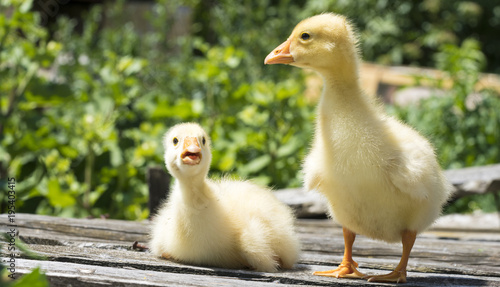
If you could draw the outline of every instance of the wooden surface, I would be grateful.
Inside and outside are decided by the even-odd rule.
[[[16,214],[19,236],[37,253],[47,256],[48,260],[32,260],[22,256],[16,260],[16,271],[20,274],[26,273],[36,266],[41,266],[53,286],[279,286],[379,286],[384,284],[369,283],[363,280],[325,278],[311,275],[312,271],[332,269],[340,262],[343,251],[342,229],[329,219],[297,220],[297,228],[302,244],[302,256],[295,269],[274,273],[263,273],[246,270],[234,270],[184,265],[156,258],[148,252],[134,251],[131,247],[135,240],[146,244],[149,222],[132,222],[106,219],[72,219],[26,214]],[[498,213],[485,215],[443,217],[439,220],[433,229],[418,236],[409,263],[408,283],[401,286],[500,286],[500,221]],[[386,273],[397,265],[401,252],[401,244],[388,244],[358,236],[354,246],[354,258],[360,265],[360,271],[371,274]],[[0,231],[4,232],[8,230],[6,214],[1,214],[0,219]]]
[[[498,191],[500,191],[500,163],[494,165],[482,166],[448,170],[444,171],[445,176],[454,187],[453,195],[451,201],[456,200],[462,197],[471,195],[480,194],[493,193],[496,202],[497,210],[500,211],[500,197]],[[275,191],[275,195],[282,201],[293,208],[298,218],[317,218],[324,217],[328,211],[327,201],[320,193],[313,191],[307,191],[303,188],[289,188]]]
[[[395,86],[413,86],[417,84],[416,77],[420,78],[419,86],[432,86],[437,79],[441,79],[442,81],[443,88],[448,89],[454,84],[446,73],[440,70],[406,66],[386,66],[365,62],[361,66],[361,75],[363,85],[367,91],[373,94],[377,91],[379,85],[383,84]],[[500,77],[495,74],[481,74],[475,88],[476,90],[487,89],[493,89],[500,93]]]
[[[421,99],[434,95],[438,95],[449,89],[453,86],[453,82],[445,72],[434,69],[405,66],[385,66],[367,62],[363,62],[360,66],[360,79],[362,87],[368,95],[377,96],[381,97],[384,102],[400,105],[407,105],[412,104]],[[318,100],[322,90],[323,81],[319,75],[311,71],[306,71],[306,89],[305,94],[306,98],[314,101]],[[476,92],[485,89],[490,89],[500,93],[500,76],[496,74],[481,74],[475,88]],[[438,80],[441,85],[440,90],[436,87]],[[397,90],[408,89],[404,93]]]
[[[452,183],[456,189],[453,195],[458,198],[461,197],[474,194],[481,194],[500,191],[500,164],[493,164],[495,165],[479,166],[444,171],[446,178]]]

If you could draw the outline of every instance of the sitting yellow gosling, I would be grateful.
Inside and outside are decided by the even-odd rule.
[[[317,111],[316,129],[312,148],[304,163],[305,185],[307,190],[317,189],[328,199],[333,215],[343,227],[345,246],[344,259],[337,269],[314,273],[321,276],[366,278],[371,281],[406,282],[406,269],[409,256],[417,234],[423,231],[439,216],[442,206],[448,198],[451,188],[441,171],[432,147],[428,141],[411,128],[392,117],[388,116],[374,100],[363,93],[358,78],[358,60],[357,38],[352,27],[345,17],[333,14],[322,14],[302,21],[295,28],[289,38],[266,57],[265,64],[287,64],[314,70],[323,77],[324,87]],[[403,251],[401,261],[392,273],[379,276],[366,276],[356,270],[357,264],[352,258],[352,246],[357,233],[388,242],[402,241]]]
[[[185,263],[197,265],[238,269],[245,268],[265,272],[274,272],[281,268],[290,269],[298,259],[299,243],[294,231],[294,220],[291,210],[284,204],[277,200],[270,190],[245,181],[235,181],[223,180],[215,182],[206,178],[211,161],[210,138],[198,124],[184,123],[172,127],[164,136],[165,160],[167,169],[176,179],[169,197],[160,209],[158,215],[153,219],[151,249],[155,255]]]

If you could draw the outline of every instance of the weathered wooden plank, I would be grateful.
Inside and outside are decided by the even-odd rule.
[[[297,285],[320,286],[373,286],[372,284],[359,280],[337,279],[312,276],[312,270],[323,270],[334,268],[333,263],[321,266],[300,264],[293,271],[274,273],[262,273],[245,270],[229,270],[214,268],[199,267],[183,265],[161,260],[160,264],[153,264],[147,265],[128,258],[112,261],[116,258],[109,258],[109,262],[87,260],[81,259],[79,264],[66,257],[59,257],[56,262],[48,261],[18,260],[18,266],[21,274],[38,265],[42,266],[53,283],[60,282],[52,286],[61,286],[70,282],[73,286],[82,286],[90,283],[98,285],[111,284],[115,286],[124,286],[121,284],[133,284],[139,286],[172,286],[189,284],[189,286],[203,286],[221,284],[232,286],[246,286],[258,284],[273,286],[292,286]],[[427,285],[440,286],[443,281],[454,282],[455,286],[475,286],[479,283],[486,286],[494,286],[500,282],[500,278],[476,275],[474,276],[459,274],[450,269],[446,274],[436,271],[440,266],[434,268],[426,267],[409,273],[409,283],[404,286],[420,286]],[[370,269],[367,263],[360,270],[368,274],[380,274],[388,271]],[[395,263],[382,266],[388,270],[395,267]],[[339,262],[342,257],[338,256],[333,262]],[[143,261],[154,263],[155,259]]]
[[[66,218],[29,214],[16,214],[16,222],[17,226],[25,230],[32,230],[29,232],[48,231],[63,235],[74,235],[87,238],[104,239],[108,239],[118,241],[132,242],[136,240],[144,240],[144,236],[148,233],[149,227],[145,224],[137,222],[108,219],[84,219]],[[8,222],[6,214],[0,214],[0,229],[4,222]]]
[[[500,180],[500,164],[496,164],[494,165],[480,166],[474,167],[470,167],[458,169],[453,169],[444,171],[447,178],[452,184],[457,185],[463,184],[472,181],[485,181]]]
[[[48,278],[52,286],[140,286],[213,286],[217,285],[226,286],[270,286],[283,285],[278,282],[269,282],[269,280],[258,279],[254,280],[240,279],[236,277],[210,276],[193,274],[171,273],[148,270],[142,270],[132,267],[112,267],[94,266],[76,263],[24,260],[22,259],[18,261],[19,274],[23,274],[38,266],[45,271]],[[287,284],[287,286],[293,286],[297,284]]]
[[[297,265],[293,271],[273,273],[268,273],[256,272],[248,270],[238,270],[215,268],[192,266],[180,264],[156,258],[148,253],[136,254],[140,252],[130,252],[124,256],[120,256],[120,252],[109,250],[99,250],[80,252],[72,254],[72,249],[59,246],[55,248],[46,247],[36,248],[42,254],[47,255],[57,262],[63,262],[67,264],[82,264],[86,266],[99,267],[112,267],[116,269],[145,270],[152,272],[162,272],[166,274],[181,274],[185,277],[181,282],[188,282],[189,278],[194,275],[199,276],[206,276],[205,281],[212,285],[218,282],[212,278],[232,278],[239,281],[231,283],[231,286],[239,286],[240,280],[262,283],[268,282],[277,285],[286,284],[287,286],[300,285],[307,285],[326,286],[331,283],[323,278],[323,284],[316,276],[312,276],[307,266]],[[62,254],[57,257],[52,258],[50,254],[56,250]],[[353,286],[359,285],[353,282],[348,282]]]
[[[394,102],[394,93],[401,87],[407,86],[414,87],[418,84],[420,88],[426,88],[430,89],[435,87],[435,79],[440,78],[443,89],[449,89],[453,83],[448,79],[443,71],[424,68],[397,66],[385,66],[364,62],[360,67],[360,78],[363,89],[370,95],[374,95],[383,96],[386,102]],[[306,87],[305,96],[310,100],[318,100],[323,86],[323,82],[321,78],[318,74],[311,71],[304,71],[306,76]],[[490,88],[500,92],[500,76],[493,74],[482,74],[475,88],[478,90]],[[390,91],[387,93],[382,93],[384,87]],[[416,81],[417,77],[420,78],[419,82]],[[434,79],[431,81],[428,79]]]
[[[383,84],[387,84],[395,86],[411,86],[416,84],[416,77],[419,76],[424,78],[424,80],[419,82],[420,85],[427,86],[433,86],[433,82],[425,79],[443,79],[442,87],[447,88],[451,87],[452,82],[443,71],[433,69],[403,66],[385,66],[364,62],[361,67],[361,75],[362,79],[369,78],[373,78],[369,85],[367,81],[366,88],[374,93],[378,85]],[[479,81],[476,86],[477,91],[478,90],[486,88],[491,88],[500,91],[500,77],[495,74],[481,74]]]
[[[418,237],[442,238],[460,240],[495,241],[500,243],[500,213],[476,213],[472,214],[453,214],[440,217],[431,227],[431,228]],[[318,234],[324,231],[324,227],[332,231],[330,232],[335,232],[335,236],[342,238],[342,231],[339,225],[332,220],[321,220],[299,219],[296,223],[297,228],[302,233]]]
[[[148,227],[148,221],[142,222],[130,222],[117,220],[87,219],[72,219],[26,214],[18,214],[17,218],[18,229],[22,231],[21,236],[28,234],[32,237],[45,237],[60,241],[66,241],[71,240],[88,242],[91,237],[93,242],[104,242],[108,241],[130,243],[136,240],[142,242],[147,241]],[[500,214],[478,214],[469,215],[450,215],[441,217],[424,236],[442,237],[460,239],[465,240],[459,236],[451,236],[455,234],[467,236],[472,239],[485,240],[499,240],[500,230]],[[297,228],[300,233],[307,234],[324,234],[326,229],[337,237],[342,237],[342,232],[339,225],[335,224],[333,220],[297,220]],[[8,226],[0,224],[0,230],[7,230]],[[6,214],[0,216],[0,221],[5,222]],[[121,234],[115,237],[117,233]]]
[[[33,250],[48,257],[55,265],[43,265],[55,286],[86,284],[122,286],[169,286],[184,285],[188,282],[200,282],[191,286],[202,286],[220,284],[232,286],[243,286],[259,284],[266,286],[300,285],[319,286],[374,286],[362,280],[335,279],[312,276],[312,271],[331,269],[341,261],[343,249],[342,229],[330,220],[297,220],[297,230],[302,243],[303,252],[300,261],[293,270],[276,273],[261,273],[248,270],[233,270],[192,266],[160,259],[147,252],[131,251],[131,243],[139,238],[147,239],[148,222],[125,222],[117,220],[85,219],[68,219],[53,217],[20,214],[16,216],[20,236],[27,240]],[[492,237],[485,240],[481,237],[449,237],[443,238],[438,235],[444,231],[454,235],[458,229],[460,233],[467,233],[464,226],[444,226],[436,231],[425,233],[417,238],[409,264],[409,283],[404,286],[416,286],[429,285],[442,286],[442,282],[459,286],[500,286],[500,237]],[[372,274],[380,274],[392,269],[397,265],[401,252],[401,244],[388,244],[358,235],[354,247],[354,258],[360,265],[360,271]],[[61,270],[56,263],[81,265],[87,268],[96,268],[100,270],[95,277],[83,275],[74,270],[70,271]],[[143,276],[142,272],[157,272],[158,281],[148,279],[145,283],[138,283],[135,276]],[[111,275],[107,277],[103,274],[119,274],[128,269],[128,275]],[[115,233],[128,233],[132,231],[133,235],[121,235],[114,237]],[[200,276],[206,279],[189,279],[193,276]],[[5,215],[0,215],[0,222],[5,222]],[[485,234],[499,235],[491,230]],[[5,230],[8,226],[0,225],[0,230]],[[37,262],[29,259],[31,266]],[[110,268],[114,271],[105,270],[99,268]],[[220,281],[221,277],[230,281]],[[484,227],[475,230],[484,231]],[[27,265],[26,271],[32,268]],[[477,233],[473,230],[468,233]]]
[[[40,266],[51,280],[52,286],[68,286],[67,284],[74,286],[87,286],[91,284],[95,286],[111,285],[116,286],[212,286],[219,284],[230,286],[295,286],[299,285],[314,286],[373,286],[375,285],[361,280],[339,279],[312,276],[312,270],[323,270],[335,268],[335,265],[316,266],[298,265],[294,271],[273,273],[262,273],[245,270],[227,270],[214,268],[190,267],[177,270],[166,268],[162,270],[153,270],[139,266],[133,262],[128,264],[126,260],[124,264],[111,267],[99,265],[82,264],[67,262],[40,261],[19,259],[17,267],[20,274],[26,273],[35,266]],[[409,272],[409,281],[405,286],[443,286],[451,282],[456,286],[498,286],[500,278],[481,276],[474,276],[458,274],[447,274],[431,273],[429,269],[425,269],[427,273],[417,272]],[[388,272],[374,270],[367,268],[359,269],[368,274],[378,274]]]
[[[481,275],[493,276],[500,273],[500,254],[498,243],[468,242],[463,242],[452,240],[442,240],[419,238],[415,244],[410,263],[418,262],[414,267],[411,263],[408,270],[417,271],[421,269],[431,269],[436,273],[444,273],[452,271],[456,274]],[[88,262],[93,265],[110,266],[116,266],[125,262],[137,264],[136,268],[161,269],[157,266],[167,266],[171,268],[185,268],[184,265],[159,259],[146,252],[131,251],[131,246],[96,243],[81,244],[69,242],[62,246],[31,244],[31,248],[38,253],[46,256],[52,260],[77,263]],[[388,265],[393,268],[397,265],[401,252],[400,244],[392,245],[362,237],[359,237],[355,244],[354,255],[363,267],[374,269],[386,269]],[[340,262],[343,252],[343,242],[341,238],[305,238],[301,238],[303,251],[300,263],[314,265],[325,265]],[[482,270],[476,270],[475,265],[479,262],[485,266]],[[449,262],[455,263],[451,267]]]
[[[445,175],[455,188],[453,198],[456,199],[469,195],[496,192],[500,190],[500,164],[486,166],[474,167],[444,171]],[[325,217],[328,212],[328,207],[326,199],[322,195],[315,191],[307,191],[303,188],[288,189],[278,190],[274,192],[278,199],[293,208],[298,218],[316,218]]]
[[[500,213],[487,213],[477,212],[472,214],[452,214],[440,217],[433,226],[433,229],[438,230],[463,230],[472,232],[485,231],[490,231],[500,233]]]
[[[500,276],[500,257],[498,251],[499,244],[483,245],[479,242],[470,246],[466,244],[456,244],[451,240],[442,242],[434,241],[427,241],[422,238],[418,238],[411,255],[408,270],[424,272],[429,269],[433,273],[444,273],[492,276]],[[401,244],[388,245],[378,242],[370,242],[361,238],[357,239],[353,248],[353,255],[355,260],[360,264],[360,268],[383,269],[391,270],[398,264],[401,254]],[[327,244],[321,241],[303,240],[303,249],[305,250],[302,254],[301,262],[305,264],[316,265],[320,265],[338,263],[342,260],[343,250],[343,242],[338,241],[333,243]],[[481,265],[481,270],[476,267]]]
[[[149,231],[148,221],[143,222],[135,221],[128,221],[108,219],[83,219],[67,218],[30,214],[16,214],[16,223],[18,226],[35,230],[42,230],[55,233],[60,235],[65,234],[70,234],[81,235],[83,229],[86,237],[120,240],[121,236],[117,238],[109,236],[116,232],[123,233],[132,234],[132,240],[137,235],[146,235]],[[500,232],[500,213],[476,213],[472,214],[453,214],[440,217],[432,227],[432,229],[457,231],[458,230],[464,230],[476,232],[483,231]],[[316,228],[335,227],[340,226],[331,220],[300,219],[296,221],[298,226],[310,227],[315,230],[321,230]],[[0,226],[7,226],[2,223],[7,222],[7,214],[0,214]],[[92,233],[86,231],[92,230]]]
[[[289,189],[283,189],[274,191],[275,196],[280,200],[292,208],[297,218],[325,218],[327,213],[328,208],[328,204],[326,199],[319,193],[315,191],[307,191],[303,188],[293,188]]]
[[[451,170],[446,170],[445,174],[449,181],[455,186],[456,190],[454,194],[455,199],[472,194],[481,194],[500,191],[500,163],[495,165],[473,167]]]

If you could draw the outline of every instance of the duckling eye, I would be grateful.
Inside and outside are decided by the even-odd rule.
[[[174,146],[176,146],[178,144],[179,140],[175,137],[174,136],[173,141]]]
[[[205,145],[206,144],[206,140],[204,136],[202,139],[202,144]]]
[[[308,40],[310,38],[310,34],[304,32],[304,33],[301,34],[300,38],[303,40]]]

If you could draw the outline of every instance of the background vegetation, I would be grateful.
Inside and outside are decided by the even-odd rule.
[[[499,72],[500,60],[495,52],[499,39],[493,35],[500,25],[500,6],[491,1],[398,1],[396,5],[389,1],[306,1],[299,3],[285,0],[265,1],[243,1],[237,5],[232,1],[157,1],[148,19],[149,30],[141,34],[123,14],[124,1],[93,8],[79,27],[75,20],[59,16],[55,27],[40,26],[40,15],[31,10],[32,1],[1,0],[0,27],[0,164],[1,185],[6,186],[6,177],[16,177],[17,211],[78,217],[108,214],[113,218],[142,219],[148,216],[145,174],[148,166],[162,165],[161,137],[168,127],[180,121],[197,121],[208,129],[213,141],[212,174],[229,174],[254,180],[280,188],[301,186],[300,165],[311,139],[315,105],[301,96],[304,89],[303,76],[299,69],[263,65],[264,56],[285,39],[300,19],[324,11],[332,11],[348,15],[359,28],[364,59],[380,63],[430,66],[445,70],[455,84],[445,97],[435,97],[408,108],[393,107],[391,111],[429,136],[435,144],[444,168],[469,166],[500,162],[499,95],[491,91],[481,91],[473,106],[466,104],[481,71]],[[192,24],[187,35],[176,36],[176,14],[191,13]],[[490,202],[473,198],[454,207],[453,211],[466,211],[491,206]],[[6,212],[4,196],[1,200],[1,212]]]

